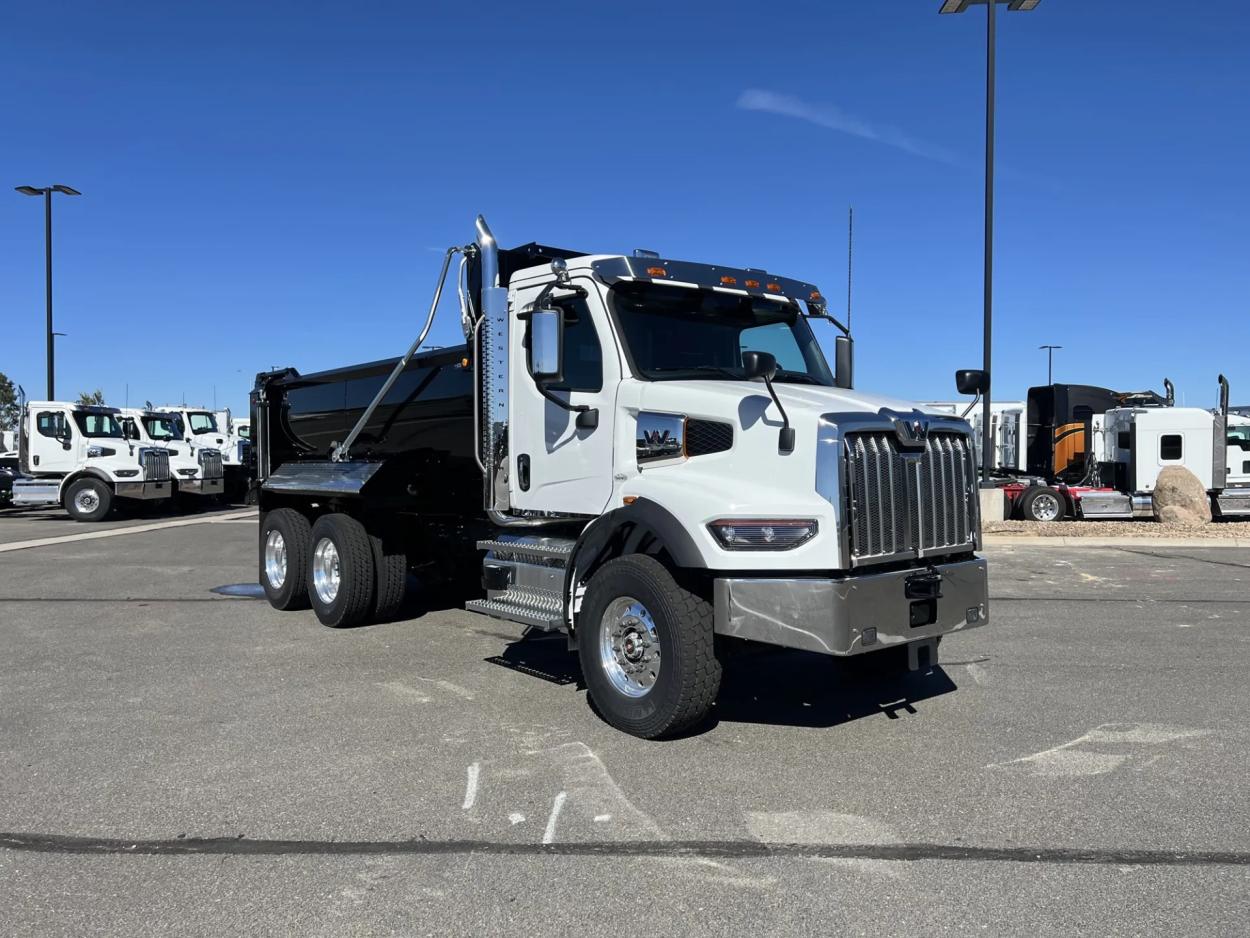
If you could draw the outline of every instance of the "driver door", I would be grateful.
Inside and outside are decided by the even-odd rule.
[[[29,436],[30,446],[30,469],[38,473],[69,473],[76,467],[79,458],[76,445],[80,436],[69,413],[62,409],[38,409],[32,416],[32,431]]]
[[[612,496],[614,405],[621,374],[604,303],[596,284],[586,277],[573,280],[589,292],[583,299],[557,288],[552,302],[564,312],[562,379],[545,385],[552,396],[573,405],[585,405],[598,410],[598,426],[578,427],[578,416],[541,395],[527,367],[528,321],[517,318],[517,312],[529,309],[545,283],[517,287],[510,295],[511,330],[509,380],[509,496],[513,508],[592,515],[603,512]]]

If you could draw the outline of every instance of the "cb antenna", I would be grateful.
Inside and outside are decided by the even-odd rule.
[[[846,323],[848,335],[851,330],[852,298],[852,269],[853,247],[853,206],[848,206],[848,243],[847,266],[847,300]]]

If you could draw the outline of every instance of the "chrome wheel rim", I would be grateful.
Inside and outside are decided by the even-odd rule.
[[[606,608],[601,621],[600,636],[601,666],[613,687],[622,694],[634,698],[644,697],[654,687],[661,669],[659,636],[654,619],[645,605],[632,597],[625,596],[615,600]]]
[[[1032,513],[1035,520],[1042,521],[1055,521],[1059,514],[1059,503],[1056,497],[1046,492],[1037,496],[1032,503]]]
[[[76,493],[74,500],[75,507],[81,512],[86,513],[90,513],[94,511],[99,507],[100,501],[98,494],[92,488],[85,488]]]
[[[285,540],[280,531],[274,529],[269,532],[265,544],[264,560],[266,576],[271,586],[276,589],[280,589],[286,580],[288,558]]]
[[[340,561],[337,548],[330,538],[322,538],[317,544],[314,551],[312,568],[314,589],[320,601],[326,605],[332,604],[337,597],[341,579]]]

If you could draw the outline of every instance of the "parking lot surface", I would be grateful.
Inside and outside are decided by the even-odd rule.
[[[1250,551],[1235,549],[992,547],[990,626],[947,638],[938,669],[894,678],[813,655],[758,649],[733,658],[712,723],[679,740],[647,743],[611,730],[593,714],[563,638],[522,637],[520,628],[446,607],[432,587],[417,588],[404,621],[335,632],[308,613],[277,613],[261,599],[223,595],[213,588],[255,582],[256,520],[237,511],[178,526],[0,552],[0,931],[9,934],[592,934],[609,928],[622,934],[1243,935],[1250,890],[1250,729]],[[0,514],[0,545],[89,532],[89,526]]]

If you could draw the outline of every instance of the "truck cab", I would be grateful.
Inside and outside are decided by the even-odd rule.
[[[153,409],[122,408],[118,414],[124,437],[140,446],[161,448],[168,454],[174,496],[208,496],[219,495],[224,491],[223,466],[220,452],[214,448],[202,447],[194,451],[184,442],[185,430],[181,417],[176,414]]]
[[[249,441],[243,439],[236,433],[236,427],[229,409],[219,411],[175,405],[170,405],[158,408],[163,412],[174,414],[180,419],[184,434],[182,438],[194,456],[204,449],[215,449],[219,454],[224,474],[224,491],[229,498],[237,498],[247,491],[250,473]]]
[[[988,621],[986,562],[976,554],[980,533],[971,428],[962,419],[923,411],[910,402],[853,390],[850,335],[833,319],[815,285],[757,270],[665,259],[651,253],[591,254],[532,244],[503,251],[480,217],[474,244],[449,249],[428,319],[403,358],[305,375],[292,368],[258,375],[251,402],[261,514],[260,577],[271,604],[284,610],[311,606],[324,625],[343,626],[394,614],[409,567],[433,567],[449,580],[476,569],[484,595],[465,604],[469,611],[569,636],[597,709],[613,726],[646,738],[676,733],[706,716],[720,683],[720,650],[740,639],[832,655],[899,654],[912,668],[935,664],[941,636]],[[460,297],[465,346],[420,354],[451,260],[461,254]],[[832,367],[815,336],[818,328],[836,329]],[[966,371],[961,392],[983,391],[984,375]]]
[[[117,500],[152,501],[170,498],[172,487],[168,453],[161,447],[140,445],[124,436],[117,408],[61,402],[29,401],[23,409],[19,438],[19,463],[25,478],[13,482],[13,506],[63,505],[73,519],[86,522],[104,520]]]

